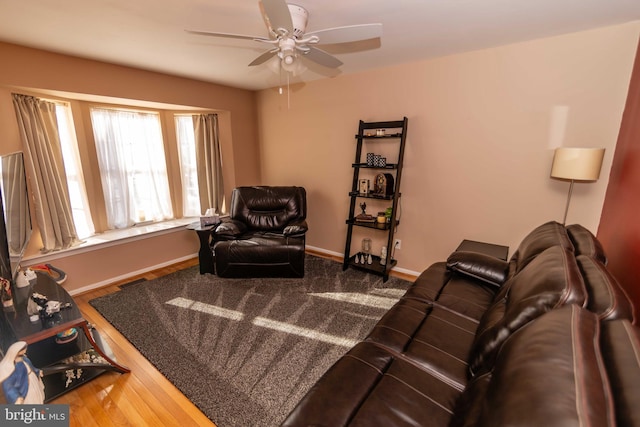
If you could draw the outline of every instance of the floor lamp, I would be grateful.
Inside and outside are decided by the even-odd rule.
[[[563,221],[563,225],[565,225],[569,206],[575,181],[594,182],[598,180],[601,168],[605,150],[604,148],[558,148],[555,150],[550,177],[559,179],[570,180],[570,186]]]

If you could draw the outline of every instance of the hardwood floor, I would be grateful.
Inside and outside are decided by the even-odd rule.
[[[168,267],[132,277],[93,291],[74,296],[77,305],[87,320],[99,330],[102,337],[110,346],[119,362],[132,370],[129,374],[107,373],[65,394],[50,403],[70,404],[70,427],[109,426],[216,426],[171,383],[122,335],[91,306],[87,301],[100,296],[119,291],[118,285],[141,278],[149,280],[198,264],[198,259],[194,258]],[[411,282],[416,278],[410,275],[399,273],[391,273]],[[332,259],[341,262],[342,259],[309,251],[314,255]]]
[[[135,276],[100,289],[74,296],[75,301],[87,320],[96,327],[112,349],[119,363],[131,369],[129,374],[106,373],[78,388],[50,402],[70,404],[70,427],[106,426],[216,426],[170,382],[125,338],[87,302],[93,298],[118,291],[118,285],[140,278],[152,279],[198,264],[197,258],[158,270]]]

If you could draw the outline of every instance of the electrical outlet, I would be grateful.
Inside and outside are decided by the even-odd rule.
[[[400,250],[401,248],[401,240],[399,239],[395,239],[394,244],[394,248]]]

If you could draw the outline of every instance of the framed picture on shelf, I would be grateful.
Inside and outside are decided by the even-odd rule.
[[[359,185],[358,189],[360,194],[366,195],[369,194],[370,185],[370,181],[367,179],[360,179],[359,181]]]

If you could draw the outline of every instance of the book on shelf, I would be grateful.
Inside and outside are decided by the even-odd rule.
[[[371,215],[365,214],[359,214],[354,218],[356,222],[361,222],[372,223],[376,221],[376,218]]]

